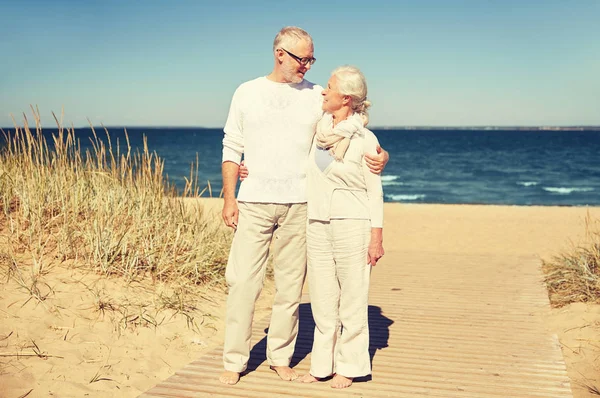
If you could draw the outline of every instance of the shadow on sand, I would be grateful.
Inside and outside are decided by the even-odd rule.
[[[294,353],[291,362],[290,366],[294,367],[304,360],[311,351],[315,324],[312,315],[310,303],[302,303],[299,307],[299,331]],[[382,314],[380,307],[369,305],[368,310],[370,339],[369,352],[372,363],[377,351],[388,346],[389,328],[393,321]],[[266,361],[266,348],[267,338],[266,334],[269,329],[264,329],[265,334],[253,347],[251,351],[247,370],[244,373],[244,375],[254,371],[262,364]],[[371,376],[354,379],[358,382],[371,380]]]

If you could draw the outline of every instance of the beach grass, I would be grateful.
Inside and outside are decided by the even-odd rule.
[[[545,275],[545,282],[548,289],[550,301],[553,307],[562,307],[571,303],[582,302],[600,304],[600,220],[595,220],[588,214],[585,221],[586,237],[584,243],[572,246],[569,250],[548,260],[543,260],[543,268]]]
[[[107,130],[100,135],[93,128],[92,149],[83,152],[74,128],[64,128],[61,120],[54,115],[58,130],[49,143],[42,133],[39,111],[32,107],[34,126],[24,114],[22,127],[15,123],[15,131],[3,131],[6,143],[0,152],[0,225],[3,251],[0,265],[8,277],[14,278],[40,303],[51,293],[42,281],[44,276],[56,264],[68,264],[86,269],[102,275],[121,277],[128,281],[147,279],[164,282],[171,281],[179,286],[189,285],[222,284],[231,234],[206,212],[199,201],[185,200],[201,196],[193,163],[183,191],[178,193],[163,174],[164,161],[155,153],[150,151],[144,138],[144,147],[133,152],[126,134],[125,142],[112,142]],[[168,296],[162,298],[166,307],[183,310],[186,299]],[[110,305],[99,304],[99,309],[110,310]]]

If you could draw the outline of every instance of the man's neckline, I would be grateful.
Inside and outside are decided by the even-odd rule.
[[[304,78],[301,82],[297,83],[280,82],[274,81],[268,78],[268,75],[262,77],[269,82],[276,85],[286,85],[292,87],[296,87],[304,83]]]

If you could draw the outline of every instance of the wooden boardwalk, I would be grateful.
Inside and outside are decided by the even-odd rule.
[[[373,270],[370,296],[369,321],[371,336],[370,344],[373,372],[372,378],[355,382],[351,388],[339,391],[330,388],[327,381],[308,385],[281,381],[268,367],[265,356],[267,319],[255,321],[252,353],[248,372],[236,386],[223,386],[217,380],[222,368],[221,347],[217,347],[147,392],[141,397],[319,397],[342,396],[373,397],[465,397],[475,398],[494,397],[573,397],[558,340],[545,327],[542,316],[549,306],[546,290],[541,282],[540,260],[534,257],[424,253],[402,253],[402,264],[384,263]],[[301,375],[309,371],[313,324],[307,296],[301,310],[300,332],[292,365]]]

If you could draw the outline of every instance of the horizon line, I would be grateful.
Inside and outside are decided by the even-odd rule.
[[[369,126],[369,129],[377,130],[386,129],[426,129],[445,128],[443,129],[456,128],[460,129],[463,128],[474,129],[479,128],[483,129],[490,128],[513,128],[522,129],[526,128],[535,129],[564,129],[573,128],[600,129],[600,125],[591,124],[547,125],[510,125],[505,125],[389,125]],[[223,130],[224,126],[217,127],[213,127],[190,125],[95,125],[91,126],[87,125],[81,125],[77,126],[63,126],[63,128],[74,128],[78,129],[87,128],[101,129],[106,128],[145,128],[158,129],[162,128],[169,129],[192,129],[215,130]],[[8,127],[0,126],[0,129],[8,130],[9,129],[15,129],[15,126]],[[54,125],[52,126],[42,126],[42,129],[47,128],[54,129],[59,128]],[[30,129],[35,129],[35,126],[30,126]],[[18,126],[20,129],[24,126]]]

